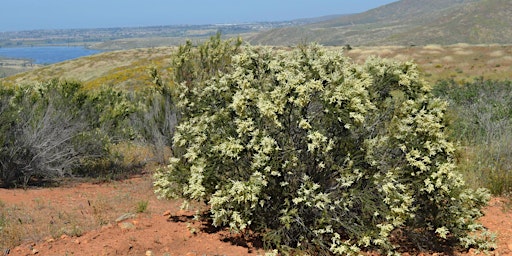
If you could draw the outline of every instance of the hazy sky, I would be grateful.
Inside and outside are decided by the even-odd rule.
[[[393,2],[398,0],[1,0],[0,5],[0,31],[10,31],[40,29],[86,28],[123,27],[162,25],[189,24],[234,23],[260,21],[282,21],[300,18],[305,18],[336,14],[358,13]]]

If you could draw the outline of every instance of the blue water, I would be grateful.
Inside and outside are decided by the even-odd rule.
[[[30,59],[36,64],[51,64],[64,61],[94,54],[101,52],[98,50],[87,49],[82,47],[68,47],[60,46],[58,47],[30,47],[8,48],[0,48],[0,56],[3,57],[21,59]]]

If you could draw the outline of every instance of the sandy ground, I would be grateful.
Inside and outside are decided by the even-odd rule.
[[[65,211],[77,212],[78,216],[83,216],[84,220],[98,212],[94,206],[94,199],[106,197],[113,215],[107,216],[108,221],[84,231],[78,236],[63,234],[57,237],[47,236],[40,238],[23,238],[22,244],[3,251],[9,255],[165,255],[206,256],[264,255],[264,251],[258,247],[244,241],[224,230],[218,230],[203,222],[192,220],[193,213],[179,210],[180,201],[159,200],[151,193],[151,182],[149,177],[140,177],[126,181],[98,184],[84,183],[55,188],[31,189],[26,190],[16,189],[0,189],[0,199],[4,207],[14,207],[20,209],[32,209],[31,215],[40,212],[41,218],[31,217],[33,221],[32,225],[53,225],[54,213],[61,213]],[[512,205],[502,198],[494,198],[485,210],[486,215],[480,220],[488,229],[498,234],[498,249],[490,253],[494,255],[512,255]],[[133,213],[123,216],[122,212],[126,211],[122,206],[127,201],[140,202],[141,198],[148,201],[148,208],[142,213]],[[30,232],[30,227],[23,227],[25,231]],[[138,195],[130,197],[130,192]],[[472,255],[473,251],[463,254]]]

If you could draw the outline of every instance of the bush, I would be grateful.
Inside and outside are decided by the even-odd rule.
[[[149,73],[155,86],[148,87],[140,92],[139,92],[136,100],[141,106],[137,112],[133,115],[130,121],[132,127],[137,131],[138,139],[142,144],[150,147],[152,154],[151,160],[159,164],[166,164],[169,157],[168,151],[171,145],[172,138],[177,121],[177,118],[172,95],[172,86],[165,84],[159,74],[156,68],[150,68]]]
[[[397,238],[407,239],[412,244],[429,248],[442,244],[487,248],[487,237],[481,233],[483,227],[475,222],[489,197],[484,190],[473,191],[466,188],[460,174],[454,171],[454,146],[447,140],[444,121],[446,103],[431,96],[429,86],[421,80],[414,64],[371,59],[361,66],[352,63],[339,52],[325,50],[317,46],[299,47],[290,51],[275,51],[247,46],[232,52],[231,60],[211,71],[190,67],[188,82],[176,82],[179,92],[177,105],[181,112],[181,119],[174,136],[173,157],[169,166],[155,174],[156,193],[165,198],[185,198],[209,203],[214,226],[229,226],[234,231],[254,231],[262,234],[266,245],[284,251],[294,248],[317,254],[354,254],[362,250],[398,251]],[[176,54],[185,62],[200,55],[212,61],[219,60],[213,56],[231,42],[225,42],[204,52],[205,45]]]
[[[81,175],[95,176],[101,166],[113,166],[119,157],[111,151],[112,145],[126,141],[138,136],[136,131],[129,122],[131,118],[142,109],[135,97],[131,94],[108,87],[104,87],[94,91],[83,91],[81,83],[66,81],[52,80],[40,83],[0,89],[0,128],[2,132],[0,139],[2,146],[0,153],[0,180],[3,186],[26,186],[32,180],[53,180],[64,176]]]
[[[98,137],[89,135],[89,124],[80,110],[86,96],[80,90],[81,84],[73,82],[61,82],[53,80],[38,85],[20,86],[14,89],[2,89],[2,111],[0,115],[3,133],[2,140],[2,148],[0,152],[0,178],[6,186],[20,185],[25,187],[32,178],[51,179],[68,175],[86,159],[95,159],[103,157],[107,154],[104,142]]]
[[[176,114],[170,88],[155,79],[156,86],[137,91],[129,91],[117,89],[112,86],[101,86],[93,90],[84,90],[82,84],[78,82],[51,80],[37,84],[23,85],[10,88],[0,86],[0,133],[0,181],[2,186],[26,186],[31,181],[52,181],[59,177],[76,175],[91,177],[98,177],[115,175],[121,177],[146,163],[150,154],[148,153],[136,162],[126,162],[121,149],[127,145],[138,144],[142,147],[151,148],[155,161],[162,163],[169,146],[176,121]],[[154,71],[151,76],[159,76]]]

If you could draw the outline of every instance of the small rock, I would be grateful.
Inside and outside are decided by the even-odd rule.
[[[146,251],[145,255],[148,256],[153,256],[153,255],[152,251],[148,250],[149,251]]]
[[[74,241],[75,244],[79,244],[82,242],[78,239],[77,239],[75,240]]]
[[[135,225],[133,223],[127,222],[120,222],[122,223],[118,223],[118,226],[122,229],[135,229]]]
[[[101,230],[105,230],[113,228],[113,225],[110,223],[101,227]]]
[[[120,222],[125,220],[134,218],[137,216],[133,213],[126,213],[122,215],[115,220],[116,222]]]
[[[197,256],[195,253],[189,252],[184,256]]]
[[[31,252],[32,252],[33,255],[40,253],[39,252],[37,249],[33,248]]]
[[[63,234],[63,236],[62,234],[60,238],[62,239],[66,239],[69,237],[65,234]]]
[[[162,215],[163,216],[170,216],[171,215],[171,211],[169,210],[165,211]]]

